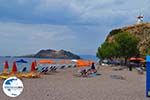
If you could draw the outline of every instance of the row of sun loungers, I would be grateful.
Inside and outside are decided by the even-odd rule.
[[[38,65],[37,69],[39,72],[46,73],[51,72],[55,72],[60,69],[70,68],[74,68],[76,66],[74,65],[44,65],[40,64],[42,65]]]

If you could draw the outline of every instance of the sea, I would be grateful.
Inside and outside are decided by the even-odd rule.
[[[8,61],[9,66],[9,70],[11,70],[12,66],[14,61],[20,61],[18,60],[22,59],[26,61],[28,62],[26,63],[17,63],[16,62],[17,66],[18,71],[20,71],[25,67],[27,67],[27,70],[30,70],[31,63],[34,61],[38,61],[37,62],[42,59],[38,58],[23,58],[9,57],[0,57],[0,72],[3,70],[5,61]],[[92,60],[96,62],[97,60],[96,56],[95,58],[93,57],[91,58],[90,56],[89,59],[86,55],[85,59],[83,56],[82,58],[86,60]],[[61,60],[59,59],[51,59],[55,61]]]
[[[0,73],[3,69],[5,61],[8,61],[9,66],[9,70],[11,70],[12,66],[14,61],[20,61],[18,60],[22,59],[26,61],[28,62],[26,63],[15,63],[17,64],[17,68],[20,72],[21,71],[23,67],[27,67],[27,70],[29,70],[30,66],[33,60],[34,62],[36,60],[37,61],[41,59],[33,58],[23,58],[9,57],[0,57]]]

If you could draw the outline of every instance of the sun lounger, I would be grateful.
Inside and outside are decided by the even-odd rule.
[[[50,71],[53,71],[55,67],[56,66],[52,66]]]
[[[28,68],[24,67],[21,72],[26,72],[28,70],[26,69]]]
[[[138,72],[138,74],[144,74],[144,72],[142,68],[136,68],[136,69]]]
[[[60,67],[60,69],[64,69],[65,67],[65,65],[64,65]]]
[[[58,69],[57,68],[56,66],[52,66],[54,67],[50,70],[53,72],[54,72]]]
[[[54,71],[55,71],[59,68],[55,67]]]
[[[48,67],[43,67],[41,70],[42,73],[44,73],[48,72]]]
[[[53,66],[49,66],[49,72],[52,70]]]
[[[68,68],[71,68],[72,66],[73,65],[68,65]]]

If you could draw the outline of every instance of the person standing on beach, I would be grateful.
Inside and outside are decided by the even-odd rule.
[[[132,71],[133,62],[130,62],[129,65],[129,71]]]
[[[97,71],[95,67],[94,62],[93,62],[91,66],[91,71],[94,73],[98,72]]]
[[[91,69],[95,69],[94,61],[91,66]]]

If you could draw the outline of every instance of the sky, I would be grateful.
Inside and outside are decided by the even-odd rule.
[[[141,12],[144,16],[144,21],[149,23],[150,19],[150,15],[149,11],[150,7],[150,0],[0,0],[0,56],[12,55],[11,56],[17,55],[32,54],[37,52],[42,49],[54,49],[58,50],[63,49],[68,50],[77,54],[84,54],[95,55],[96,52],[101,43],[103,43],[105,39],[108,34],[112,29],[134,24],[136,23],[136,18]]]

